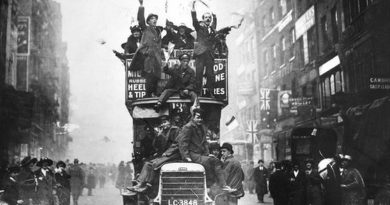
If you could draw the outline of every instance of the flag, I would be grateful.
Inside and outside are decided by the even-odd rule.
[[[228,120],[225,124],[227,127],[229,131],[230,131],[238,127],[239,126],[238,122],[235,117],[236,116],[232,116],[229,121]]]

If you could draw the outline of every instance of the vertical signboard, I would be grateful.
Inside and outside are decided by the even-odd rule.
[[[127,68],[129,68],[131,63],[131,59],[127,59],[126,62],[126,99],[130,101],[143,98],[146,94],[146,80],[141,75],[141,71],[131,71]]]
[[[17,83],[16,81],[16,86],[17,90],[19,90],[26,91],[28,88],[28,60],[27,56],[17,56],[16,75]]]
[[[30,51],[30,18],[26,16],[20,16],[19,18],[18,16],[17,27],[17,54],[20,55],[29,55]]]
[[[225,59],[215,59],[213,69],[215,77],[214,89],[213,93],[216,98],[220,100],[226,101],[228,100],[227,85],[228,81],[227,80],[227,65],[228,67],[227,60]],[[204,92],[203,90],[203,94],[205,94]]]

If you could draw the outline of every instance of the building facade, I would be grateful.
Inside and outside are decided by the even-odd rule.
[[[8,11],[2,10],[2,16],[6,12],[7,19],[1,22],[1,28],[6,28],[5,32],[6,36],[5,45],[2,44],[2,52],[1,73],[2,91],[1,116],[3,123],[1,135],[3,156],[10,161],[15,161],[22,157],[29,155],[37,157],[50,157],[56,159],[64,155],[70,137],[63,128],[68,121],[69,106],[68,102],[69,94],[69,69],[65,55],[66,45],[62,40],[62,17],[59,3],[49,0],[7,0]]]

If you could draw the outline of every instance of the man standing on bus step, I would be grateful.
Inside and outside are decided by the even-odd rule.
[[[144,13],[143,0],[139,0],[140,6],[138,12],[138,17],[139,25],[142,30],[142,37],[140,43],[140,45],[137,50],[132,61],[129,69],[133,71],[138,70],[142,71],[142,75],[146,80],[146,97],[151,97],[156,94],[158,81],[160,79],[161,75],[162,60],[161,53],[161,32],[160,27],[155,26],[159,17],[155,14],[149,14],[145,21]]]
[[[237,191],[228,186],[224,177],[224,172],[221,166],[216,165],[211,163],[212,160],[209,152],[209,146],[206,137],[207,129],[203,123],[203,111],[199,108],[194,108],[192,118],[187,124],[183,126],[178,136],[178,141],[180,153],[182,157],[185,161],[198,163],[204,166],[207,172],[214,171],[218,179],[219,184],[224,191],[232,192]]]
[[[128,190],[141,193],[146,191],[150,187],[154,179],[155,173],[162,165],[168,162],[173,160],[180,159],[180,155],[178,150],[177,139],[178,134],[181,129],[176,126],[172,126],[170,122],[168,116],[164,115],[165,116],[160,117],[161,121],[161,130],[158,134],[154,143],[157,148],[157,154],[154,159],[146,162],[145,163],[136,181],[137,185],[127,188]]]
[[[253,178],[255,182],[256,186],[256,191],[259,204],[260,203],[264,203],[264,195],[268,193],[267,186],[267,180],[269,176],[269,174],[267,168],[264,167],[264,162],[261,158],[258,162],[259,167],[254,168],[253,174]]]
[[[164,69],[164,72],[170,75],[172,77],[168,81],[163,92],[160,96],[157,103],[154,108],[158,112],[163,104],[169,99],[169,97],[177,93],[178,93],[181,98],[186,98],[190,97],[192,102],[197,106],[199,105],[198,98],[196,91],[196,82],[195,73],[188,64],[190,60],[190,56],[187,54],[183,54],[179,56],[180,64],[181,65],[175,64],[173,68],[168,68],[168,64]]]
[[[196,40],[194,44],[194,54],[196,70],[196,75],[199,93],[200,96],[203,91],[203,76],[204,70],[207,77],[207,87],[209,91],[209,96],[214,99],[214,89],[215,77],[213,71],[214,61],[213,50],[215,42],[216,28],[217,20],[215,15],[208,12],[203,14],[202,18],[202,22],[197,21],[197,16],[195,8],[195,1],[193,1],[192,10],[191,12],[193,24],[197,34]]]
[[[238,203],[238,199],[244,196],[243,182],[245,177],[244,178],[244,173],[242,169],[241,164],[238,160],[234,158],[233,153],[234,155],[233,146],[229,143],[223,143],[221,149],[223,165],[223,169],[225,172],[225,178],[227,185],[237,190],[237,191],[230,193],[226,196],[226,200],[224,204],[233,205],[237,205]]]

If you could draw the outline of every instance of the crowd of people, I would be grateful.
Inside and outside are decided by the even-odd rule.
[[[336,178],[337,184],[333,190],[328,190],[331,189],[327,185],[327,177],[321,176],[325,169],[318,171],[317,167],[313,160],[307,159],[302,168],[298,162],[293,162],[286,160],[279,162],[271,162],[268,167],[264,167],[264,160],[259,160],[257,166],[252,162],[243,166],[246,174],[245,176],[244,187],[251,195],[257,193],[258,203],[264,203],[264,196],[269,193],[272,198],[275,205],[355,205],[361,205],[365,204],[365,184],[358,170],[351,165],[352,159],[350,155],[341,155],[336,157],[336,163],[338,168]]]
[[[111,181],[115,181],[117,170],[115,166],[109,166],[104,164],[80,163],[78,159],[74,159],[73,164],[68,160],[55,162],[48,158],[43,158],[39,159],[28,156],[20,161],[9,165],[6,161],[2,161],[0,169],[0,204],[17,205],[15,204],[38,205],[69,205],[72,198],[74,205],[78,204],[79,197],[83,194],[83,190],[87,190],[86,196],[93,196],[93,190],[98,186],[103,189],[106,183],[111,177]]]
[[[162,62],[163,60],[167,61],[173,49],[193,49],[193,56],[186,56],[187,62],[191,58],[195,59],[195,73],[189,72],[188,62],[184,67],[181,57],[181,65],[175,65],[175,72],[165,72],[175,78],[176,81],[182,81],[184,82],[163,90],[170,89],[164,96],[160,98],[157,108],[164,103],[164,99],[168,99],[173,93],[180,93],[180,97],[195,99],[196,95],[199,95],[206,90],[209,97],[214,98],[214,88],[215,76],[213,72],[214,58],[226,58],[227,54],[226,37],[233,28],[238,28],[241,23],[237,26],[233,26],[227,27],[217,30],[217,19],[216,15],[210,12],[203,13],[201,22],[197,19],[197,15],[194,4],[198,1],[193,1],[191,15],[194,29],[189,28],[183,23],[178,26],[167,20],[165,28],[157,25],[158,15],[154,14],[149,14],[145,20],[145,9],[143,6],[143,0],[139,0],[140,4],[137,16],[138,25],[130,27],[131,33],[127,41],[121,45],[125,53],[121,53],[114,50],[115,55],[123,61],[128,56],[133,57],[129,70],[140,70],[146,81],[145,87],[146,91],[146,97],[156,97],[160,95],[157,91],[157,85],[163,70],[167,71]],[[205,73],[207,81],[205,88],[203,90],[203,74]],[[183,72],[187,73],[186,76],[175,74]],[[186,81],[191,81],[191,86],[186,85]],[[162,55],[162,51],[164,51],[167,55]],[[166,34],[162,37],[164,29]],[[192,34],[196,32],[196,38]]]

